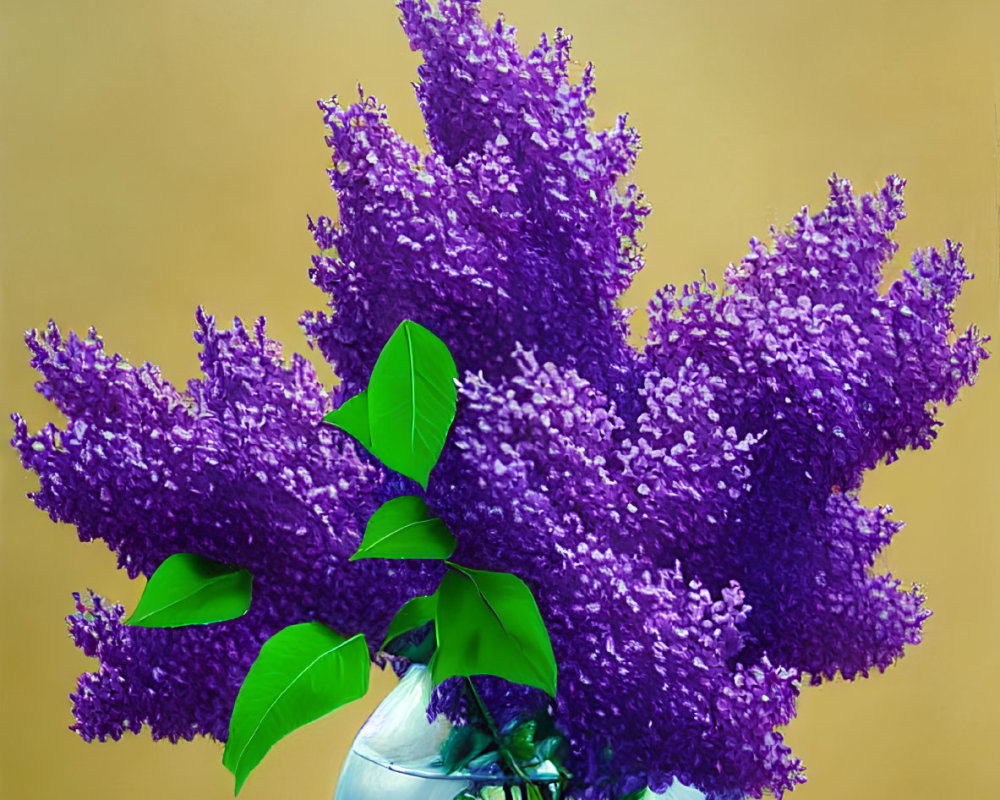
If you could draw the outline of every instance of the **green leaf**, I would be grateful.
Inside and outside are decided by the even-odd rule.
[[[528,800],[544,800],[541,791],[537,785],[529,782],[526,786]]]
[[[438,599],[436,595],[417,596],[406,602],[398,611],[390,624],[388,631],[380,649],[384,649],[391,640],[405,633],[419,629],[434,619]]]
[[[524,762],[531,758],[535,752],[534,738],[537,724],[534,720],[529,720],[514,729],[505,739],[505,744],[507,748],[519,761]]]
[[[538,687],[554,697],[556,693],[557,668],[548,634],[536,603],[527,585],[514,575],[466,568],[448,562],[449,569],[439,586],[435,621],[438,646],[432,664],[433,680],[437,683],[454,676],[493,675],[515,683]]]
[[[494,744],[492,737],[487,733],[473,726],[457,726],[452,728],[441,750],[441,761],[443,770],[449,774],[457,771],[468,765],[470,761],[478,757]]]
[[[370,452],[372,448],[369,424],[368,397],[367,392],[363,391],[347,400],[338,408],[328,414],[324,418],[324,422],[331,424],[347,432],[357,440]]]
[[[286,627],[266,641],[240,688],[230,721],[229,734],[223,757],[223,765],[235,775],[235,791],[237,795],[251,770],[257,766],[271,747],[288,733],[362,696],[367,692],[370,668],[368,650],[362,633],[347,639],[319,622],[312,621]]]
[[[382,350],[373,368],[367,392],[372,451],[386,466],[416,481],[426,490],[430,471],[438,460],[455,415],[457,395],[456,385],[457,369],[447,346],[429,330],[410,320],[404,320],[392,335]]]
[[[559,769],[567,757],[568,747],[565,737],[558,735],[552,735],[543,739],[536,745],[535,756],[539,762],[551,761]]]
[[[434,559],[445,560],[454,552],[457,542],[440,518],[431,517],[423,499],[416,496],[402,496],[386,501],[376,510],[367,523],[363,539],[358,549],[351,557],[351,561],[368,558]]]
[[[251,600],[252,575],[246,570],[234,568],[195,554],[179,553],[166,558],[150,577],[134,612],[127,621],[128,625],[143,627],[176,627],[217,622],[241,617],[248,610]]]

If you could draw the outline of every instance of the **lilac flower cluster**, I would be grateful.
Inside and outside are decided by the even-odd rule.
[[[189,552],[249,569],[254,576],[254,602],[246,617],[199,628],[153,629],[123,626],[121,609],[96,598],[69,620],[76,642],[102,661],[98,672],[82,676],[76,700],[77,730],[86,738],[118,738],[124,729],[139,730],[147,722],[154,738],[190,738],[195,731],[225,739],[235,694],[263,642],[286,625],[315,619],[380,640],[393,614],[415,591],[432,591],[440,574],[424,563],[374,560],[349,565],[347,560],[360,543],[364,522],[377,506],[376,492],[385,479],[382,469],[359,456],[354,443],[320,421],[330,400],[308,361],[297,356],[287,368],[278,345],[266,337],[262,319],[252,333],[238,323],[226,333],[199,309],[197,339],[202,346],[202,376],[181,393],[162,380],[155,366],[132,367],[118,355],[108,355],[92,329],[87,337],[61,337],[55,326],[29,336],[33,364],[45,378],[38,387],[70,420],[63,431],[50,424],[33,436],[16,414],[14,442],[25,466],[39,474],[41,486],[32,498],[56,520],[75,523],[81,540],[105,539],[131,577],[150,574],[172,553]]]
[[[799,683],[883,669],[919,638],[926,612],[920,592],[871,569],[899,526],[887,508],[864,508],[857,494],[865,472],[907,448],[929,447],[936,433],[935,407],[974,381],[985,341],[973,329],[954,335],[951,310],[967,273],[957,244],[915,253],[911,269],[882,293],[882,270],[897,248],[890,235],[903,215],[901,180],[892,176],[876,195],[855,196],[846,180],[830,179],[830,204],[816,216],[803,210],[769,247],[757,240],[720,287],[704,283],[661,290],[650,305],[650,335],[641,353],[628,346],[627,312],[614,304],[643,262],[635,239],[647,210],[634,186],[621,187],[639,146],[623,117],[607,132],[590,131],[593,71],[569,81],[569,39],[559,33],[524,57],[504,22],[485,27],[474,0],[400,0],[403,27],[424,58],[417,92],[432,149],[425,154],[399,136],[372,97],[347,106],[323,102],[341,216],[309,221],[319,248],[310,277],[330,296],[330,314],[306,312],[302,326],[341,379],[333,404],[363,388],[379,350],[402,319],[413,319],[445,339],[464,374],[456,422],[425,499],[458,538],[460,563],[518,574],[535,593],[561,669],[554,717],[568,736],[578,796],[609,798],[647,784],[661,790],[676,777],[716,798],[781,793],[804,778],[777,729],[793,716]],[[41,482],[33,500],[55,519],[76,524],[81,540],[104,539],[131,576],[149,575],[169,554],[188,551],[247,568],[255,575],[254,602],[247,617],[205,628],[160,630],[125,627],[122,608],[92,596],[69,618],[74,640],[100,667],[79,679],[75,727],[87,740],[150,727],[154,737],[225,736],[235,693],[264,640],[284,625],[314,619],[377,644],[401,603],[436,586],[440,566],[407,561],[347,560],[379,501],[404,492],[403,481],[356,448],[349,435],[319,423],[332,401],[308,362],[296,356],[288,366],[262,326],[221,331],[199,310],[203,377],[179,392],[147,364],[137,368],[105,352],[97,335],[61,337],[55,327],[28,336],[42,391],[69,419],[33,434],[17,415],[13,444]],[[546,704],[540,693],[491,680],[481,685],[487,704],[502,718]],[[433,709],[463,713],[442,690]]]
[[[577,86],[568,83],[569,39],[559,34],[525,59],[519,54],[512,28],[483,26],[476,2],[446,2],[435,15],[428,2],[399,2],[404,30],[424,57],[417,93],[432,151],[425,156],[389,126],[385,109],[369,97],[344,109],[335,99],[321,105],[335,162],[329,174],[340,203],[339,226],[323,216],[311,225],[322,256],[314,259],[313,282],[331,296],[332,315],[305,313],[302,326],[337,370],[348,395],[362,388],[379,351],[401,319],[432,320],[432,329],[452,347],[460,371],[505,373],[516,342],[534,349],[540,359],[574,367],[599,386],[623,393],[635,355],[626,343],[628,312],[614,304],[642,263],[635,237],[648,210],[634,186],[618,192],[616,182],[632,168],[639,138],[622,117],[611,131],[591,132],[588,99],[594,90],[590,68]]]

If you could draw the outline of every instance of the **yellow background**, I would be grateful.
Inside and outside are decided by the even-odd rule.
[[[264,314],[289,351],[307,352],[295,319],[324,300],[304,275],[312,249],[304,214],[336,210],[323,173],[328,159],[315,99],[337,93],[351,99],[358,81],[388,104],[393,122],[408,137],[423,140],[411,86],[416,67],[389,0],[4,0],[0,25],[2,69],[2,409],[23,411],[34,429],[58,415],[34,393],[20,332],[54,317],[66,330],[96,326],[112,350],[161,364],[167,377],[181,383],[197,371],[192,316],[198,302],[221,319]],[[999,333],[997,247],[997,4],[971,2],[692,0],[489,0],[487,17],[503,9],[529,46],[540,32],[561,25],[576,36],[575,56],[598,65],[598,122],[627,109],[645,144],[635,175],[655,208],[646,231],[648,266],[626,298],[639,307],[660,284],[695,279],[703,267],[714,277],[745,252],[747,238],[787,221],[803,202],[818,208],[833,170],[868,191],[894,170],[909,179],[898,267],[916,245],[960,239],[978,279],[967,287],[956,317]],[[933,451],[910,454],[868,479],[865,500],[892,503],[907,526],[883,561],[904,579],[924,582],[935,616],[927,623],[925,643],[882,676],[803,691],[799,717],[786,732],[810,776],[795,800],[997,797],[996,761],[1000,744],[1000,537],[998,533],[998,363],[987,362],[980,384],[942,414],[946,424]],[[9,449],[0,459],[3,472],[0,571],[0,798],[227,798],[233,788],[216,742],[150,743],[148,735],[88,746],[71,733],[68,694],[88,662],[71,646],[61,618],[71,610],[71,590],[89,587],[132,605],[142,587],[118,573],[104,545],[80,545],[69,526],[54,526],[22,496],[34,484]],[[276,747],[246,785],[242,798],[330,798],[347,742],[388,682],[383,676],[367,700],[291,736]]]

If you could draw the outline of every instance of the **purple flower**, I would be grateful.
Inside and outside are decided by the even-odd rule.
[[[520,374],[493,386],[481,377],[468,376],[450,448],[428,501],[445,517],[460,543],[455,559],[473,566],[510,569],[530,582],[550,633],[560,671],[556,718],[569,734],[578,779],[586,785],[607,781],[607,790],[628,791],[624,782],[638,775],[655,787],[665,788],[674,776],[718,794],[766,786],[778,791],[798,781],[798,764],[773,729],[793,716],[798,672],[772,664],[765,655],[742,659],[749,608],[737,583],[730,581],[713,593],[676,561],[663,565],[674,529],[668,519],[639,518],[638,506],[631,504],[619,458],[628,445],[626,427],[610,402],[574,372],[538,363],[532,353],[519,350],[513,357]],[[503,687],[493,683],[484,691],[493,706],[504,706]],[[610,763],[601,756],[608,748],[614,755]]]
[[[251,334],[237,319],[233,331],[219,332],[212,318],[198,312],[203,376],[181,393],[161,379],[154,366],[131,367],[119,355],[108,356],[95,332],[63,339],[54,325],[28,337],[43,394],[54,399],[69,421],[64,431],[50,424],[33,436],[16,414],[14,442],[26,467],[38,472],[41,486],[32,499],[54,519],[76,523],[81,540],[104,539],[131,576],[148,575],[173,552],[191,552],[248,569],[254,574],[254,602],[246,618],[218,625],[164,631],[122,627],[119,607],[99,607],[93,624],[73,623],[101,641],[99,673],[84,677],[76,704],[78,730],[88,737],[114,736],[147,722],[156,736],[191,738],[192,731],[225,738],[236,692],[264,640],[288,624],[317,619],[337,628],[364,632],[371,643],[380,642],[396,609],[415,591],[433,591],[436,568],[419,562],[347,561],[361,540],[365,520],[375,510],[382,470],[359,455],[350,439],[319,423],[330,401],[309,363],[297,356],[285,367],[278,344],[266,337],[262,320]],[[163,688],[163,703],[152,700],[146,690],[154,672],[182,682],[184,690],[175,696]]]
[[[80,675],[76,694],[71,695],[77,722],[72,728],[85,740],[119,739],[126,730],[136,734],[148,723],[153,738],[191,739],[198,733],[225,740],[228,731],[229,717],[239,686],[254,657],[252,644],[259,648],[276,621],[264,619],[260,613],[251,613],[241,619],[204,627],[161,629],[130,627],[123,623],[125,611],[121,605],[111,604],[91,592],[84,599],[76,592],[77,612],[67,618],[72,638],[86,655],[99,659],[98,670]]]
[[[503,373],[516,342],[536,350],[540,358],[572,366],[606,390],[622,393],[634,355],[626,343],[628,311],[614,304],[643,262],[635,238],[647,210],[634,186],[618,189],[618,179],[630,170],[638,148],[638,135],[620,118],[613,129],[595,134],[589,127],[593,77],[589,69],[580,86],[567,82],[569,39],[560,34],[525,57],[519,53],[512,28],[483,26],[475,3],[442,2],[438,16],[427,2],[399,2],[410,44],[424,53],[418,96],[433,149],[426,157],[389,127],[386,110],[369,97],[345,109],[335,99],[321,104],[335,160],[329,176],[340,203],[340,225],[322,217],[311,226],[322,255],[314,257],[313,281],[331,296],[332,316],[307,312],[302,325],[341,377],[349,394],[363,387],[378,351],[404,317],[425,324],[448,342],[464,342],[453,349],[460,369]]]
[[[623,117],[608,131],[590,130],[593,71],[569,82],[569,39],[559,32],[524,57],[510,27],[484,25],[473,0],[401,0],[403,28],[424,57],[417,92],[432,149],[424,154],[397,134],[374,98],[320,103],[329,132],[340,218],[309,221],[319,250],[309,275],[330,297],[330,311],[303,315],[304,331],[343,380],[334,403],[364,388],[375,357],[404,317],[424,324],[447,342],[463,375],[456,422],[425,499],[459,539],[455,559],[472,567],[514,572],[531,586],[551,636],[560,672],[557,699],[495,679],[478,684],[487,704],[501,722],[550,705],[568,738],[578,796],[601,799],[678,779],[718,799],[785,791],[804,779],[777,728],[790,721],[803,675],[813,682],[882,670],[919,639],[927,612],[921,592],[873,570],[876,557],[900,528],[887,508],[865,508],[857,496],[866,471],[910,448],[931,446],[938,424],[935,409],[973,381],[986,343],[973,328],[955,335],[952,308],[967,273],[958,244],[918,251],[902,277],[882,292],[883,266],[897,251],[891,235],[903,215],[902,180],[892,175],[877,194],[855,196],[846,180],[831,178],[829,204],[815,216],[804,209],[769,247],[756,239],[721,287],[703,283],[659,291],[650,306],[650,335],[641,353],[628,346],[627,312],[615,303],[643,262],[636,237],[648,211],[635,187],[623,184],[639,145]],[[33,434],[16,414],[13,444],[41,482],[33,500],[55,519],[74,523],[82,540],[104,539],[130,575],[149,574],[172,552],[192,552],[246,568],[255,575],[254,603],[246,617],[213,626],[160,630],[125,627],[122,608],[90,595],[68,620],[77,645],[100,661],[74,694],[76,729],[85,739],[115,737],[149,724],[154,737],[225,736],[235,693],[265,638],[285,625],[312,619],[378,643],[403,601],[434,589],[441,567],[420,562],[347,561],[376,505],[415,486],[383,468],[341,431],[319,424],[332,399],[303,358],[286,364],[262,324],[223,331],[198,311],[203,376],[181,392],[147,364],[136,368],[105,352],[96,334],[62,337],[54,326],[28,337],[42,391],[69,420]],[[459,719],[466,711],[448,683],[431,706]]]

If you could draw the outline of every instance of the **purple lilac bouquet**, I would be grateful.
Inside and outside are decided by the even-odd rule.
[[[285,625],[313,621],[380,643],[403,603],[434,590],[444,569],[437,561],[350,560],[376,507],[403,492],[419,494],[457,539],[456,559],[473,568],[513,572],[530,587],[549,633],[559,671],[558,696],[493,678],[479,682],[483,703],[501,724],[546,709],[568,742],[566,763],[575,797],[616,798],[647,786],[661,791],[675,778],[716,798],[784,792],[803,780],[801,766],[775,729],[792,719],[800,684],[881,671],[919,639],[927,612],[921,592],[871,568],[899,526],[886,507],[866,508],[857,499],[864,472],[910,448],[928,448],[936,435],[935,407],[975,380],[985,341],[974,329],[955,335],[950,313],[967,273],[958,244],[917,251],[900,279],[881,292],[882,268],[897,250],[890,234],[904,216],[901,179],[891,175],[875,194],[856,196],[846,180],[833,177],[827,208],[812,216],[805,209],[767,245],[756,239],[721,287],[705,282],[661,289],[651,303],[649,337],[639,352],[629,345],[628,311],[615,303],[643,262],[637,235],[649,210],[635,186],[624,184],[640,142],[622,116],[610,130],[591,131],[592,69],[576,84],[568,79],[570,39],[559,32],[523,57],[510,26],[482,24],[476,0],[400,0],[403,28],[424,57],[417,93],[431,147],[425,154],[391,129],[384,107],[365,95],[353,105],[322,101],[341,215],[309,221],[318,248],[309,277],[329,296],[330,313],[305,312],[301,327],[341,380],[331,393],[301,356],[287,363],[260,321],[223,330],[201,309],[196,316],[203,376],[181,390],[164,381],[156,367],[108,354],[96,333],[62,336],[54,324],[27,337],[42,392],[69,420],[33,433],[17,414],[12,442],[41,483],[32,499],[54,519],[76,524],[81,540],[104,539],[130,576],[150,575],[173,553],[192,553],[246,569],[254,575],[254,599],[245,615],[209,626],[146,628],[125,626],[123,608],[94,594],[80,595],[68,625],[77,645],[100,662],[73,694],[76,731],[86,740],[117,738],[148,725],[154,738],[226,737],[237,691],[264,642]],[[323,416],[364,389],[382,346],[405,318],[429,328],[447,344],[459,368],[457,416],[427,492],[384,466]],[[442,683],[428,711],[460,719],[466,711],[452,680]]]

